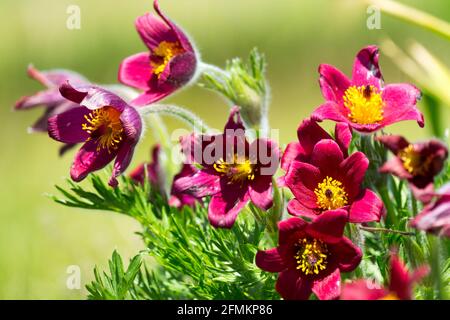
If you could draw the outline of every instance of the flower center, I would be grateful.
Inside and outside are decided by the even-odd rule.
[[[227,163],[222,159],[218,160],[213,166],[216,171],[226,176],[230,179],[232,183],[239,182],[243,182],[247,180],[254,180],[255,176],[255,170],[254,166],[249,159],[240,157],[240,159],[235,153],[234,158],[232,163]]]
[[[357,87],[353,86],[349,87],[345,92],[343,99],[344,99],[344,105],[348,108],[349,112],[348,116],[352,122],[363,125],[368,124],[375,124],[383,120],[384,101],[382,99],[381,94],[377,88],[371,85]]]
[[[122,140],[123,128],[120,118],[121,112],[112,107],[107,106],[92,111],[92,112],[84,116],[87,122],[82,124],[82,129],[89,133],[90,137],[88,140],[94,139],[97,143],[97,153],[102,149],[106,149],[110,152],[117,149],[119,144]]]
[[[296,269],[300,270],[307,275],[312,274],[319,274],[319,272],[326,269],[327,264],[328,250],[327,245],[320,240],[316,239],[310,239],[304,238],[299,240],[295,245],[297,249],[296,253],[294,257],[297,265]]]
[[[410,173],[414,175],[425,175],[428,170],[431,163],[431,157],[427,157],[425,160],[420,153],[415,150],[414,145],[410,144],[409,146],[399,152],[399,157],[401,160],[405,169]]]
[[[327,176],[323,181],[324,182],[319,183],[314,192],[317,198],[317,204],[321,209],[326,210],[332,210],[340,208],[344,206],[348,203],[348,196],[341,182],[332,178]]]
[[[153,50],[150,63],[153,69],[153,74],[157,75],[159,78],[172,58],[176,56],[185,52],[185,51],[181,46],[179,42],[172,42],[162,41],[157,48]]]

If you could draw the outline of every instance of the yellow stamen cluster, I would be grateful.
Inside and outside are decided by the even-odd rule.
[[[379,123],[383,118],[384,101],[382,99],[381,94],[377,88],[371,85],[369,86],[351,86],[346,90],[343,98],[345,107],[348,108],[349,112],[348,116],[352,122],[363,125]]]
[[[321,209],[326,210],[332,210],[340,208],[348,204],[348,196],[341,182],[332,178],[327,176],[323,181],[324,182],[319,183],[317,187],[314,191],[317,198],[317,204]]]
[[[250,160],[244,157],[238,157],[235,153],[232,163],[227,163],[222,159],[218,160],[213,166],[216,171],[226,176],[230,179],[232,183],[239,182],[243,182],[247,180],[254,180],[255,176],[255,170],[254,166],[250,161]]]
[[[176,56],[185,52],[181,46],[179,42],[172,42],[162,41],[157,48],[153,50],[152,54],[152,58],[150,63],[153,69],[153,73],[159,77],[161,75],[172,58]]]
[[[300,270],[305,273],[305,275],[313,274],[317,275],[321,271],[325,270],[327,266],[327,262],[328,252],[327,245],[320,240],[316,239],[311,239],[303,238],[296,243],[296,247],[299,247],[294,257],[297,264],[296,268]]]
[[[432,159],[429,157],[425,158],[421,156],[419,152],[415,150],[414,145],[410,144],[410,145],[401,151],[400,151],[398,155],[402,162],[405,169],[410,173],[414,175],[425,175],[428,170]]]
[[[93,140],[97,141],[97,152],[101,151],[101,149],[106,149],[110,152],[117,149],[123,138],[123,127],[120,118],[121,113],[113,107],[107,106],[92,111],[92,112],[84,117],[87,122],[82,124],[82,129],[89,133],[91,137],[87,140]]]
[[[395,293],[391,292],[392,293],[389,293],[383,297],[378,300],[401,300]]]

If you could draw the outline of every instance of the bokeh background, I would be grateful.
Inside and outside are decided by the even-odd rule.
[[[64,68],[76,70],[96,83],[116,83],[118,64],[125,56],[145,50],[132,23],[137,16],[152,10],[151,0],[109,1],[105,0],[0,0],[0,6],[0,144],[1,148],[0,177],[0,299],[80,299],[85,297],[84,285],[92,279],[92,270],[95,265],[104,267],[113,250],[117,249],[125,258],[129,258],[143,248],[135,232],[139,231],[139,225],[129,218],[114,214],[62,208],[45,195],[55,193],[54,184],[63,184],[72,160],[73,151],[60,159],[57,154],[58,144],[43,135],[29,135],[26,129],[42,111],[13,112],[12,107],[18,98],[42,88],[26,76],[26,66],[32,62],[38,69]],[[377,44],[388,36],[400,45],[405,45],[412,39],[419,41],[445,63],[450,66],[449,44],[436,35],[382,14],[381,30],[367,30],[367,5],[361,0],[160,0],[161,8],[191,34],[201,52],[204,61],[223,66],[226,59],[237,56],[246,57],[254,45],[265,53],[268,61],[268,77],[272,87],[271,126],[279,129],[282,143],[294,140],[298,123],[322,102],[318,82],[317,66],[321,63],[334,64],[349,75],[356,52],[366,44]],[[190,108],[207,121],[212,127],[221,128],[227,115],[227,106],[221,98],[196,85],[170,98],[171,101]],[[402,0],[402,2],[426,11],[446,21],[450,20],[449,4],[447,0]],[[401,72],[389,58],[381,55],[382,71],[387,82],[415,82]],[[420,130],[414,122],[391,126],[388,131],[404,133],[413,140],[432,135],[428,129]],[[71,265],[81,266],[82,290],[70,290],[66,287],[67,269]],[[66,26],[68,5],[78,5],[81,9],[81,30],[68,30]],[[148,135],[136,154],[134,164],[147,159],[153,139]],[[173,120],[167,120],[171,129],[178,128],[181,124]],[[441,116],[449,120],[448,111]]]

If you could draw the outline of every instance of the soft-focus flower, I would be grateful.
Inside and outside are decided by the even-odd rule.
[[[448,183],[432,194],[437,198],[434,202],[429,204],[412,220],[410,225],[415,228],[447,237],[450,237],[450,183]]]
[[[395,156],[384,164],[379,170],[381,173],[390,173],[400,178],[408,181],[416,197],[423,202],[429,202],[429,195],[433,190],[434,177],[441,171],[448,156],[448,149],[443,143],[437,140],[433,139],[425,142],[412,144],[403,137],[394,135],[387,135],[376,138],[382,143],[392,152]]]
[[[160,11],[157,0],[154,0],[154,8],[158,16],[148,13],[136,19],[136,27],[138,32],[144,43],[148,48],[149,52],[138,53],[125,59],[120,66],[119,75],[119,81],[125,84],[146,91],[131,102],[132,104],[139,105],[145,105],[158,101],[172,93],[192,80],[195,74],[198,62],[198,58],[192,43],[184,32],[170,20]]]
[[[343,208],[349,212],[349,222],[356,223],[361,223],[373,221],[379,221],[384,212],[384,207],[382,202],[374,192],[368,189],[363,189],[362,185],[369,162],[366,156],[361,152],[356,152],[346,158],[337,142],[329,139],[320,140],[313,148],[310,157],[310,163],[293,161],[285,177],[286,184],[292,192],[295,198],[288,203],[288,210],[290,214],[314,219],[325,211]]]
[[[283,154],[281,161],[281,168],[286,171],[288,171],[290,164],[294,161],[309,163],[311,158],[311,155],[315,145],[321,140],[326,139],[333,139],[328,133],[317,124],[317,122],[308,118],[302,121],[297,131],[298,142],[292,142],[288,144]],[[345,158],[348,156],[348,148],[352,139],[352,133],[351,128],[345,123],[337,123],[335,127],[335,141],[339,146]],[[277,181],[280,186],[284,186],[284,177],[282,177]]]
[[[285,300],[301,300],[308,299],[312,291],[321,300],[338,298],[340,292],[341,272],[349,272],[355,269],[360,263],[362,256],[362,251],[347,238],[343,236],[343,231],[347,221],[347,212],[340,210],[328,211],[310,223],[299,218],[291,218],[278,223],[279,234],[278,247],[258,252],[256,256],[256,265],[266,271],[279,273],[276,289]]]
[[[130,178],[136,182],[142,184],[144,184],[146,177],[153,188],[156,188],[161,194],[165,195],[165,181],[166,177],[163,168],[161,167],[160,158],[161,149],[160,145],[156,145],[152,150],[152,162],[141,164],[130,173]],[[173,185],[170,192],[169,205],[180,208],[186,205],[189,206],[194,207],[199,200],[190,194],[184,193],[177,189],[175,185]],[[188,176],[192,176],[198,169],[189,164],[183,164],[183,165],[180,171],[173,179],[176,180]]]
[[[429,273],[429,268],[426,266],[421,267],[411,273],[408,270],[396,254],[391,255],[390,268],[390,277],[389,286],[385,288],[370,280],[362,279],[356,280],[343,286],[341,296],[341,300],[412,300],[412,295],[413,285],[421,280],[425,276]]]
[[[369,46],[362,49],[357,55],[353,68],[352,79],[348,79],[341,71],[330,65],[322,64],[319,69],[321,90],[326,102],[314,111],[312,118],[319,121],[327,119],[339,122],[346,122],[359,132],[373,132],[393,123],[406,120],[416,120],[420,127],[424,127],[424,119],[422,114],[417,108],[416,104],[422,94],[415,86],[405,83],[384,85],[378,62],[379,55],[377,46]]]
[[[28,68],[28,75],[35,80],[42,84],[46,89],[29,96],[25,96],[16,102],[15,107],[16,110],[28,110],[37,107],[45,107],[44,114],[29,128],[29,132],[47,132],[47,126],[48,118],[69,110],[77,106],[78,105],[62,97],[59,91],[59,86],[68,81],[77,86],[88,84],[88,80],[81,75],[68,70],[57,70],[39,71],[31,65]],[[66,151],[70,149],[75,144],[66,144],[65,146],[61,147],[60,152],[61,156]]]
[[[273,203],[273,197],[272,176],[276,171],[279,164],[279,151],[277,146],[274,142],[264,139],[258,139],[249,144],[245,136],[245,130],[237,107],[233,107],[223,134],[213,136],[192,134],[181,139],[182,150],[188,162],[199,164],[202,168],[193,175],[179,178],[174,181],[175,188],[183,192],[187,192],[198,198],[212,196],[209,206],[209,220],[214,227],[232,228],[238,214],[246,205],[250,201],[263,210],[269,209]]]
[[[48,121],[48,133],[51,138],[64,143],[84,143],[76,155],[70,173],[73,180],[77,182],[81,181],[90,173],[101,169],[115,159],[112,175],[109,182],[110,186],[117,186],[118,183],[116,179],[129,165],[133,155],[135,147],[140,138],[142,130],[142,122],[141,117],[137,111],[116,95],[104,89],[94,86],[81,87],[76,89],[67,83],[60,87],[61,94],[68,100],[77,104],[78,106],[60,114],[50,117]]]

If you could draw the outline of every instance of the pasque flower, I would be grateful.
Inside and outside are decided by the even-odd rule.
[[[140,184],[144,184],[146,177],[154,189],[155,187],[161,194],[165,194],[165,181],[166,177],[163,168],[161,167],[160,158],[161,149],[160,145],[157,145],[152,148],[152,162],[141,164],[133,170],[130,174],[131,179]],[[190,194],[184,193],[179,190],[173,185],[170,193],[169,204],[174,207],[180,208],[186,205],[189,206],[194,207],[199,200]],[[192,176],[198,169],[189,164],[183,164],[179,173],[173,179],[176,180],[188,176]]]
[[[416,216],[411,222],[410,225],[415,228],[440,235],[450,238],[450,183],[448,183],[430,195],[437,198],[433,201],[435,202],[430,203],[424,207],[423,211]]]
[[[281,161],[281,168],[286,171],[288,171],[290,164],[294,161],[309,163],[311,159],[311,155],[315,145],[320,141],[324,139],[334,139],[327,132],[318,125],[316,121],[306,118],[308,119],[303,120],[297,131],[298,142],[292,142],[288,144],[283,154]],[[337,123],[335,127],[335,141],[339,146],[345,158],[348,156],[348,148],[352,139],[352,131],[348,124],[344,123]],[[284,176],[277,180],[279,185],[284,185]]]
[[[343,231],[347,221],[347,215],[346,211],[340,209],[332,211],[328,211],[310,223],[295,217],[279,222],[278,226],[279,232],[278,247],[256,253],[256,265],[266,271],[279,273],[276,289],[285,300],[301,300],[308,299],[312,291],[321,300],[338,298],[340,292],[341,272],[349,272],[355,269],[360,263],[362,256],[362,251],[347,238],[343,236]]]
[[[351,80],[340,71],[331,65],[322,64],[319,69],[321,90],[326,102],[313,112],[312,118],[319,121],[327,119],[339,122],[346,122],[359,132],[371,133],[396,122],[407,120],[416,120],[420,126],[424,127],[424,119],[422,114],[417,108],[416,104],[422,95],[415,86],[405,83],[384,85],[383,79],[379,66],[379,55],[377,46],[369,46],[364,48],[357,54],[353,68]]]
[[[192,134],[181,139],[182,150],[189,163],[198,163],[202,168],[191,176],[180,177],[174,181],[174,187],[183,192],[187,192],[198,198],[202,198],[206,196],[212,196],[209,206],[209,220],[214,227],[232,228],[238,214],[243,208],[250,201],[263,210],[269,209],[273,203],[273,197],[272,176],[276,171],[279,164],[279,151],[277,146],[274,142],[264,139],[258,139],[249,144],[245,136],[245,130],[240,115],[238,107],[233,107],[223,134],[210,136]]]
[[[154,8],[158,16],[148,13],[136,19],[136,28],[142,40],[149,50],[148,52],[139,53],[125,59],[120,66],[119,75],[119,80],[125,84],[138,89],[146,91],[131,102],[132,104],[139,105],[146,105],[157,101],[169,95],[179,88],[191,81],[195,74],[197,68],[198,60],[197,54],[192,43],[184,32],[167,17],[163,14],[159,8],[158,1],[154,0]]]
[[[69,101],[75,102],[78,106],[48,119],[48,133],[51,138],[64,143],[84,143],[76,155],[70,171],[71,177],[76,182],[82,181],[89,173],[99,170],[115,159],[112,175],[109,182],[110,186],[117,186],[118,183],[116,179],[129,165],[133,155],[135,147],[140,138],[142,130],[142,122],[141,117],[134,107],[130,106],[118,96],[104,89],[94,86],[81,87],[76,89],[67,83],[60,87],[61,94]]]
[[[323,139],[314,145],[311,152],[310,163],[293,161],[285,177],[286,184],[292,192],[295,198],[288,203],[288,211],[293,215],[306,217],[314,219],[328,210],[333,210],[342,208],[348,211],[349,222],[358,223],[373,221],[379,221],[384,211],[383,203],[375,193],[368,189],[363,189],[362,185],[369,162],[366,156],[361,152],[356,152],[345,159],[341,148],[337,142],[329,139]]]
[[[77,86],[88,84],[88,80],[81,75],[72,71],[66,70],[59,70],[39,71],[31,65],[28,68],[28,75],[35,80],[42,84],[46,89],[29,96],[25,96],[16,102],[15,107],[16,110],[27,110],[38,107],[42,107],[45,108],[44,113],[29,129],[30,132],[47,132],[47,125],[48,119],[54,115],[67,111],[77,106],[77,104],[69,101],[60,95],[59,86],[68,81]],[[61,155],[72,147],[74,144],[66,144],[65,146],[61,147],[60,152]]]
[[[387,135],[376,138],[382,143],[392,152],[395,156],[384,164],[379,170],[381,173],[389,173],[408,181],[416,197],[424,202],[428,202],[430,197],[430,193],[434,189],[433,184],[435,176],[441,171],[448,156],[448,148],[441,142],[434,139],[419,143],[411,143],[402,136],[392,135]]]
[[[341,296],[341,300],[411,300],[413,285],[421,280],[425,276],[428,274],[429,270],[428,266],[423,266],[411,273],[408,270],[396,254],[392,254],[390,264],[390,279],[388,287],[383,287],[368,279],[359,279],[343,286]]]

